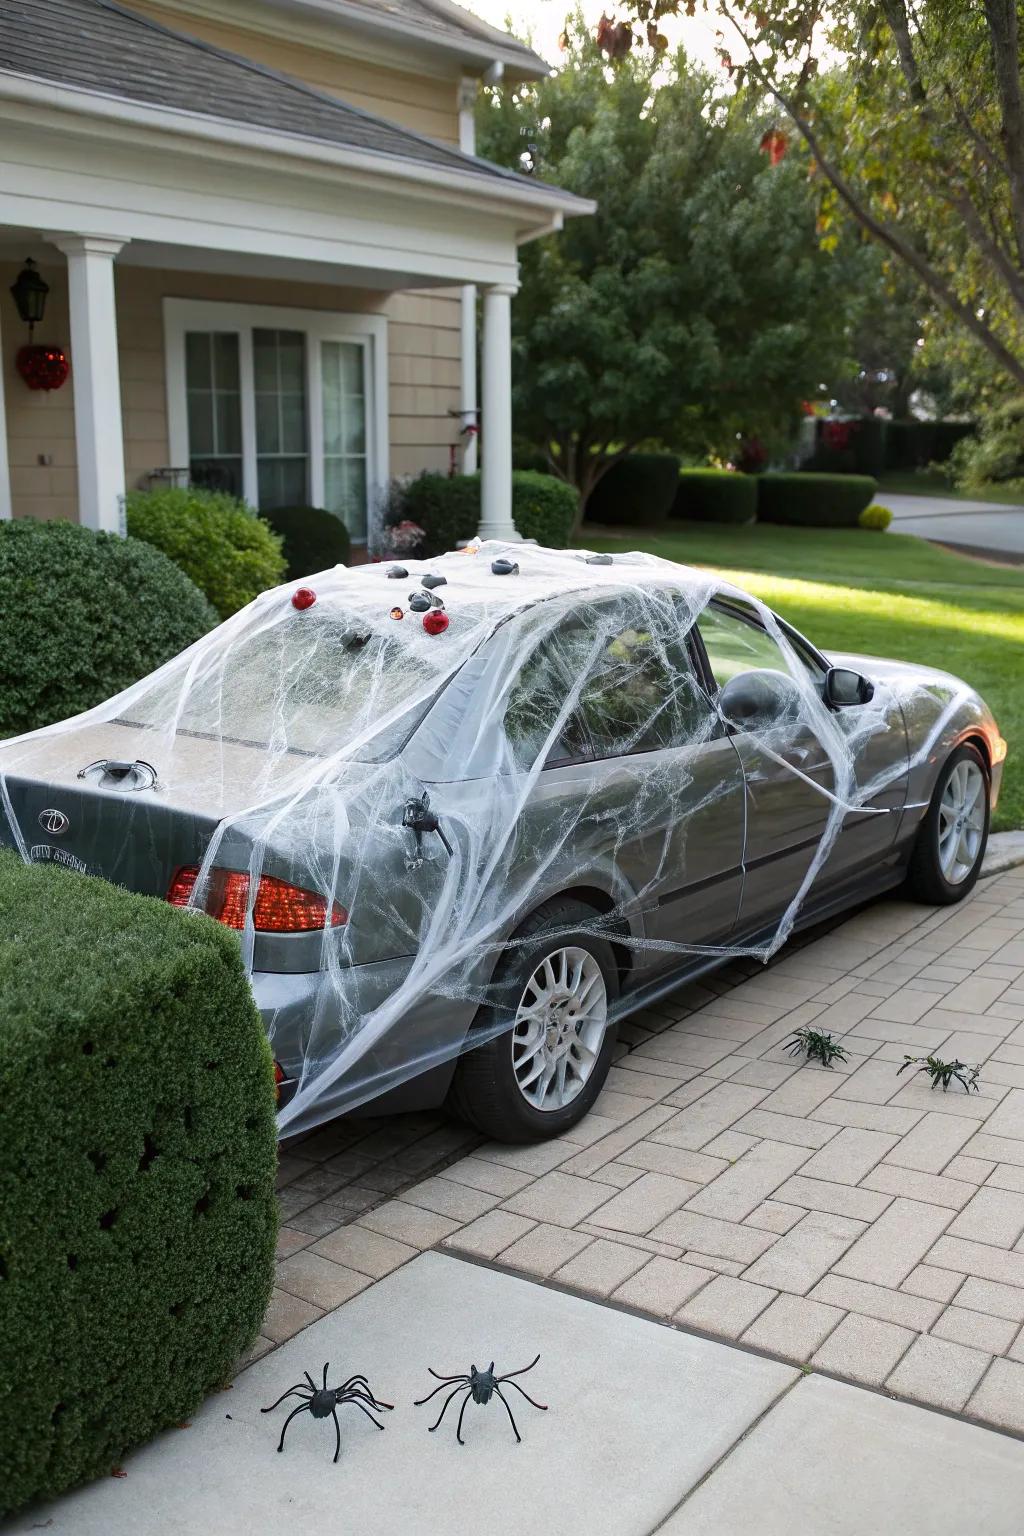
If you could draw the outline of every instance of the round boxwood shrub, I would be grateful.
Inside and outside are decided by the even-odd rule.
[[[588,498],[585,515],[587,522],[635,527],[657,526],[667,519],[675,501],[680,466],[678,456],[666,453],[631,453],[613,464],[600,479]]]
[[[103,701],[164,663],[216,625],[218,616],[197,587],[172,561],[148,543],[66,523],[23,520],[0,522],[0,737],[17,734],[75,714]]]
[[[127,498],[127,532],[161,549],[200,587],[223,620],[284,579],[285,561],[278,536],[245,503],[226,493],[193,487],[131,492]]]
[[[885,532],[891,523],[893,515],[890,509],[878,503],[872,503],[859,514],[858,523],[859,527],[867,530]]]
[[[522,537],[535,539],[540,545],[550,548],[564,548],[568,546],[578,507],[578,494],[574,487],[552,475],[530,470],[513,472],[512,483],[513,522]]]
[[[677,492],[672,511],[673,517],[703,522],[745,524],[754,522],[757,511],[757,478],[728,470],[701,469],[684,469],[679,472]]]
[[[349,561],[351,536],[341,518],[324,509],[308,506],[264,510],[259,515],[281,539],[286,566],[286,580],[295,580]]]
[[[805,472],[791,473],[770,473],[758,477],[758,519],[763,522],[815,527],[857,527],[860,515],[871,502],[877,487],[877,481],[867,476]]]
[[[26,866],[9,851],[0,851],[0,1094],[5,1109],[0,1151],[0,1313],[3,1319],[4,1390],[0,1392],[0,1514],[110,1471],[128,1449],[196,1411],[205,1394],[226,1380],[258,1330],[272,1289],[275,1224],[276,1129],[272,1062],[235,936],[206,918],[57,867]]]

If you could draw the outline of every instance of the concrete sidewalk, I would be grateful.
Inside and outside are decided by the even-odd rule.
[[[891,531],[916,536],[1017,563],[1024,562],[1024,508],[980,501],[964,501],[941,497],[893,493],[880,490],[877,499],[894,513]]]
[[[169,1432],[128,1459],[123,1479],[106,1479],[18,1518],[8,1529],[16,1536],[44,1528],[56,1536],[277,1536],[287,1531],[410,1532],[414,1536],[453,1536],[479,1528],[505,1536],[732,1536],[749,1529],[763,1536],[873,1536],[893,1532],[956,1536],[974,1528],[989,1536],[1019,1536],[1024,1498],[1024,1445],[1015,1440],[675,1329],[464,1261],[430,1252],[324,1318],[238,1377],[232,1391],[213,1395],[187,1429]],[[268,1416],[259,1412],[308,1371],[318,1379],[328,1359],[332,1385],[359,1370],[395,1408],[381,1434],[353,1408],[341,1408],[342,1452],[335,1466],[333,1424],[303,1414],[291,1423],[282,1456],[274,1452],[290,1401]],[[523,1441],[517,1445],[501,1401],[468,1406],[462,1447],[455,1442],[457,1398],[436,1433],[427,1432],[446,1397],[420,1408],[412,1403],[436,1385],[426,1367],[448,1375],[496,1360],[501,1371],[523,1367],[539,1352],[540,1363],[521,1383],[549,1409],[542,1414],[506,1387]]]

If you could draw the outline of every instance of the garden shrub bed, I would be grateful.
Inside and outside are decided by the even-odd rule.
[[[771,473],[758,477],[758,519],[763,522],[811,527],[856,528],[862,512],[872,503],[878,482],[869,476],[798,472],[789,474]]]
[[[425,540],[417,555],[428,558],[456,548],[458,543],[472,538],[478,531],[481,514],[481,474],[448,476],[428,471],[392,492],[391,517],[396,523],[405,518],[424,530]],[[533,538],[546,547],[566,548],[576,515],[577,495],[573,488],[556,477],[531,470],[515,470],[512,476],[512,509],[514,525],[523,538]]]
[[[0,522],[0,738],[34,729],[89,709],[143,677],[203,636],[218,623],[218,616],[197,587],[169,558],[146,542],[67,523],[24,520]]]
[[[0,1148],[0,1315],[3,1321],[3,1386],[0,1390],[0,1514],[110,1471],[129,1448],[192,1415],[208,1392],[223,1383],[259,1329],[272,1287],[275,1237],[276,1124],[271,1054],[250,992],[236,938],[209,919],[57,867],[26,866],[11,852],[0,849],[0,1093],[5,1115]]]
[[[687,520],[728,524],[746,524],[754,521],[757,514],[758,478],[728,470],[700,468],[680,470],[676,495],[672,510],[673,517]]]
[[[279,539],[267,523],[244,502],[226,493],[193,487],[130,492],[127,498],[127,532],[162,550],[203,591],[222,619],[228,618],[262,592],[284,580],[286,564]]]

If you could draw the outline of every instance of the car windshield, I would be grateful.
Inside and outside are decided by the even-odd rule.
[[[172,720],[175,731],[318,757],[349,747],[360,760],[383,761],[400,749],[431,700],[431,684],[441,685],[447,670],[445,650],[415,643],[419,637],[406,626],[382,629],[378,623],[323,610],[312,623],[299,626],[276,623],[249,632],[217,655],[216,664],[187,679],[184,689],[179,670],[142,692],[119,717],[127,723],[166,728]]]

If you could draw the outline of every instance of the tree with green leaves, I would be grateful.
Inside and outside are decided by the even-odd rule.
[[[645,442],[728,459],[742,434],[770,441],[790,431],[800,405],[843,360],[856,288],[857,250],[823,251],[816,233],[816,202],[803,166],[774,163],[761,147],[766,122],[755,107],[685,61],[634,55],[611,67],[579,23],[569,39],[565,65],[556,75],[535,85],[491,90],[481,101],[478,136],[481,153],[596,200],[597,212],[522,250],[520,292],[513,307],[516,433],[544,454],[550,469],[578,488],[582,514],[593,487],[616,459]]]
[[[917,278],[932,300],[985,350],[1011,386],[1024,389],[1024,97],[1018,0],[700,0],[702,8],[720,17],[720,55],[734,83],[768,94],[803,143],[822,187],[822,212],[826,218],[840,205]],[[598,38],[608,55],[621,58],[646,41],[655,53],[666,44],[659,25],[668,14],[696,14],[699,0],[625,0],[620,19],[603,19]]]

